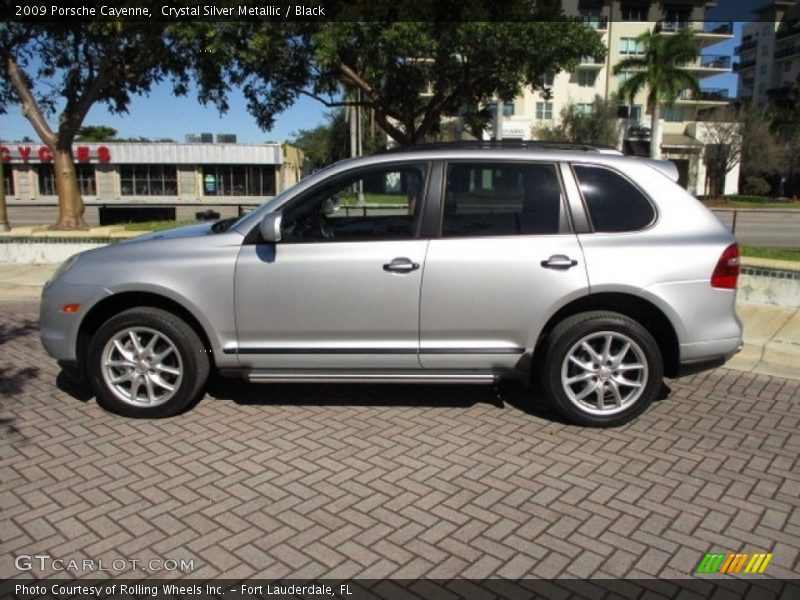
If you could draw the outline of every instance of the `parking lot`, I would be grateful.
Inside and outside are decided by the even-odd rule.
[[[662,399],[633,424],[609,431],[568,426],[520,386],[506,383],[497,387],[255,385],[222,381],[191,412],[163,421],[134,421],[104,413],[87,391],[64,375],[39,345],[36,301],[0,302],[0,578],[63,575],[51,563],[20,572],[15,565],[18,555],[48,554],[54,559],[123,561],[106,576],[316,578],[409,578],[562,577],[689,578],[707,552],[771,552],[774,556],[761,577],[796,578],[800,575],[800,382],[722,369],[667,383]],[[96,571],[82,570],[68,576],[100,576]],[[193,567],[169,571],[168,561]]]

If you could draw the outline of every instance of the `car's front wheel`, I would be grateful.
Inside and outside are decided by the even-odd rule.
[[[107,320],[91,339],[87,355],[87,371],[99,404],[110,411],[127,416],[147,418],[165,417],[178,413],[202,393],[210,368],[208,357],[203,344],[196,332],[181,319],[170,313],[157,308],[143,307],[127,310]]]
[[[642,413],[655,398],[661,388],[663,376],[662,358],[658,345],[649,332],[639,323],[619,313],[600,311],[592,311],[567,318],[553,329],[550,336],[541,374],[542,383],[548,396],[557,410],[570,421],[583,425],[596,426],[614,426],[624,424]]]

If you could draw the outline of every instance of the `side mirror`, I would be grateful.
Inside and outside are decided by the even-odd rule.
[[[280,212],[267,214],[262,220],[259,227],[262,238],[267,242],[272,243],[279,242],[281,239],[281,224],[282,216]]]

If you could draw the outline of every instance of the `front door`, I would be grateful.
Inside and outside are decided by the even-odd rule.
[[[259,243],[243,245],[237,264],[235,302],[238,338],[237,352],[243,367],[270,369],[335,368],[369,369],[374,368],[419,369],[419,298],[427,243],[418,234],[427,170],[426,163],[375,167],[337,178],[294,199],[282,209],[281,241],[275,244]]]

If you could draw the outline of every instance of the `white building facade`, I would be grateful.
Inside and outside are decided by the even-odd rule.
[[[630,2],[623,0],[598,1],[568,0],[563,4],[566,14],[578,14],[592,27],[600,33],[607,48],[607,55],[603,60],[585,56],[573,72],[549,73],[542,78],[538,87],[550,91],[527,89],[511,103],[503,104],[502,137],[506,139],[535,139],[537,129],[557,123],[561,112],[567,105],[574,104],[581,110],[590,111],[596,98],[609,99],[629,74],[624,72],[614,76],[613,67],[627,57],[642,54],[642,48],[635,38],[649,29],[659,35],[670,36],[685,28],[692,30],[698,49],[699,59],[683,67],[695,73],[700,80],[702,92],[694,97],[688,90],[681,93],[672,108],[663,107],[660,145],[661,157],[673,161],[679,169],[681,184],[696,195],[705,195],[708,189],[704,156],[705,143],[695,135],[702,110],[728,106],[728,89],[713,89],[702,85],[703,79],[718,74],[731,72],[731,56],[713,53],[713,46],[733,38],[732,23],[713,23],[704,21],[706,9],[715,3],[702,0],[684,0],[680,2]],[[649,145],[651,118],[646,106],[647,90],[643,90],[633,101],[619,107],[621,131],[620,148],[629,154],[645,154]],[[726,177],[724,194],[737,193],[739,174],[737,165]]]

